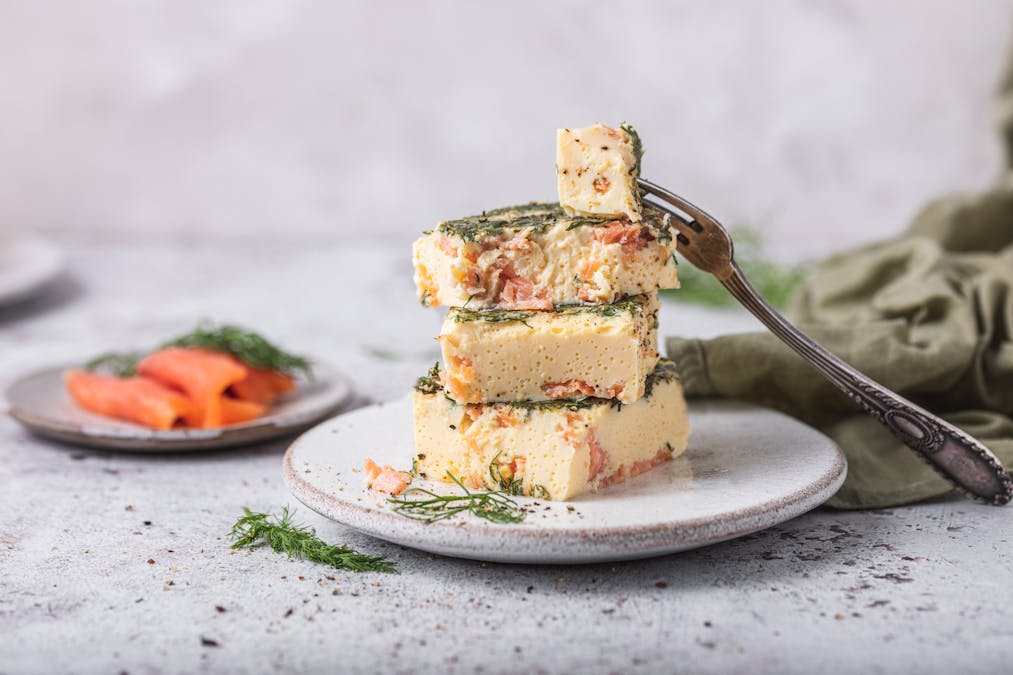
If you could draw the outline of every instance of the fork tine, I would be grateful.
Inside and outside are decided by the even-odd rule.
[[[686,216],[666,205],[658,202],[652,199],[642,199],[643,205],[650,207],[670,217],[676,223],[673,223],[677,229],[681,230],[687,228],[692,231],[697,231],[692,225],[695,221],[688,220]]]
[[[667,206],[650,199],[642,199],[643,205],[666,215],[671,219],[676,238],[682,246],[688,246],[691,242],[685,233],[686,231],[699,232],[699,224],[694,221],[690,221],[686,217]]]
[[[647,193],[658,198],[679,209],[690,216],[693,220],[683,221],[698,233],[703,229],[701,223],[722,228],[719,221],[702,209],[683,198],[667,190],[644,179],[638,178],[637,182],[639,187]],[[670,213],[669,209],[663,209]]]
[[[696,267],[715,276],[723,282],[735,271],[733,243],[726,230],[713,217],[684,199],[660,187],[646,181],[638,180],[646,195],[656,197],[670,205],[661,204],[653,199],[643,199],[644,206],[665,214],[676,233],[676,238],[681,246],[681,255]]]

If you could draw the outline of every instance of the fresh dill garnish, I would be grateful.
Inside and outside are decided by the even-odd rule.
[[[646,300],[645,296],[631,296],[610,304],[558,304],[553,307],[553,311],[558,314],[571,315],[586,313],[611,318],[627,313],[634,317],[642,311]],[[450,314],[455,321],[461,323],[473,322],[506,323],[516,322],[532,328],[526,321],[536,316],[537,312],[521,310],[508,310],[493,308],[472,310],[462,307],[452,309]]]
[[[523,480],[512,476],[508,480],[503,474],[497,458],[503,453],[501,449],[493,458],[489,464],[488,471],[493,484],[497,486],[502,491],[512,496],[519,496],[524,495]]]
[[[255,513],[244,506],[244,515],[237,520],[230,533],[231,549],[256,548],[266,545],[276,552],[285,552],[290,559],[294,557],[328,565],[335,568],[359,572],[369,571],[382,572],[396,572],[396,564],[382,556],[365,555],[343,546],[330,545],[319,539],[313,529],[294,524],[288,508],[284,508],[280,517],[261,513]]]
[[[440,370],[439,361],[436,361],[426,375],[422,376],[417,379],[415,388],[421,393],[426,394],[434,394],[441,390],[442,386],[440,380]]]
[[[585,397],[578,399],[555,399],[535,401],[514,401],[506,403],[501,403],[496,405],[505,405],[528,412],[544,410],[566,410],[575,411],[609,403],[610,399],[605,399],[593,397]]]
[[[656,229],[656,237],[659,243],[668,245],[672,240],[674,236],[672,230],[670,219],[667,214],[658,221],[656,214],[651,210],[645,210],[644,217],[650,220],[650,224]]]
[[[534,484],[531,489],[530,495],[532,498],[551,499],[551,496],[548,490],[543,486],[539,484]]]
[[[472,492],[458,478],[448,471],[447,476],[463,490],[463,494],[449,495],[440,495],[424,488],[416,487],[408,488],[400,498],[392,497],[386,500],[394,506],[393,510],[400,515],[427,523],[433,523],[463,513],[470,513],[477,517],[496,523],[509,524],[519,523],[524,520],[527,512],[503,491]],[[409,494],[425,496],[418,498],[409,498]]]
[[[554,306],[554,311],[559,314],[572,315],[585,313],[604,317],[611,318],[627,313],[634,317],[643,311],[647,300],[645,296],[640,295],[636,296],[630,296],[610,304],[558,304]]]
[[[641,139],[638,133],[632,125],[624,121],[619,127],[630,136],[633,151],[635,158],[635,165],[633,168],[636,176],[640,176],[643,153],[643,148]]]
[[[613,217],[605,216],[598,217],[594,216],[573,216],[565,229],[567,232],[586,225],[599,225],[617,220]]]
[[[124,378],[135,376],[137,372],[137,366],[144,354],[140,352],[108,352],[89,360],[85,365],[86,370],[107,375]]]
[[[608,216],[586,216],[568,215],[557,202],[532,202],[524,205],[504,207],[484,212],[478,215],[442,222],[433,230],[449,236],[456,236],[468,243],[474,243],[511,234],[526,236],[543,234],[551,228],[558,225],[569,231],[584,226],[597,226],[615,222],[617,218]],[[673,236],[670,225],[659,212],[645,210],[643,223],[654,238],[663,243],[671,242]]]
[[[525,231],[530,234],[542,234],[555,225],[562,225],[568,230],[585,225],[596,225],[612,221],[614,218],[602,217],[568,216],[557,202],[533,202],[528,204],[504,207],[488,211],[481,214],[443,222],[435,229],[442,234],[456,236],[467,242],[472,243],[503,235],[509,231],[516,232]]]
[[[290,373],[298,371],[309,374],[312,367],[306,358],[286,352],[256,333],[234,325],[223,325],[216,327],[204,323],[191,332],[173,339],[162,345],[164,347],[197,347],[214,351],[226,352],[252,367]]]
[[[174,338],[160,345],[157,349],[172,347],[195,347],[228,353],[251,367],[284,372],[292,374],[299,370],[308,376],[311,371],[311,364],[307,359],[282,350],[257,333],[232,325],[213,326],[202,324],[189,333]],[[85,364],[86,370],[120,377],[136,376],[138,363],[151,351],[108,352],[92,359]]]
[[[530,328],[532,327],[525,321],[533,316],[532,312],[520,310],[507,310],[495,308],[474,310],[461,307],[450,310],[454,320],[459,323],[474,322],[504,323],[519,322]]]
[[[654,369],[648,375],[645,380],[644,398],[646,399],[650,397],[656,384],[667,382],[678,378],[678,372],[675,363],[669,359],[661,358]]]

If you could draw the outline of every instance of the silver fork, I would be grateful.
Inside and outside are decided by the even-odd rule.
[[[651,200],[644,199],[645,205],[669,215],[677,233],[680,255],[696,267],[715,276],[730,293],[772,332],[807,361],[821,374],[849,396],[965,495],[995,505],[1006,505],[1013,497],[1013,482],[996,457],[982,444],[950,424],[869,378],[847,364],[805,335],[772,308],[750,284],[733,258],[733,243],[727,232],[716,219],[686,200],[650,182],[640,179],[637,184],[646,193],[661,200],[678,211]]]

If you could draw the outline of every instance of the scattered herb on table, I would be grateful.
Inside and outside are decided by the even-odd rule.
[[[440,495],[424,488],[416,487],[410,488],[399,498],[388,498],[388,502],[395,506],[393,510],[400,515],[427,523],[433,523],[463,513],[469,513],[492,522],[507,524],[519,523],[525,519],[526,511],[504,491],[475,492],[468,489],[458,478],[448,471],[447,476],[463,490],[463,494],[449,495]],[[424,496],[410,498],[408,494]]]
[[[347,547],[327,544],[317,537],[314,529],[293,523],[289,509],[284,508],[280,517],[261,513],[255,513],[244,507],[244,515],[238,519],[231,531],[232,549],[247,548],[258,548],[266,545],[271,547],[273,551],[286,553],[289,558],[299,558],[328,565],[335,568],[359,572],[372,571],[390,573],[396,571],[396,564],[382,556],[371,556],[359,553]]]

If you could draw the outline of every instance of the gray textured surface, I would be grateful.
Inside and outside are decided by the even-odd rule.
[[[279,473],[283,444],[192,456],[144,457],[83,450],[40,442],[3,417],[0,430],[0,673],[321,672],[801,672],[1003,672],[1013,658],[1013,528],[1009,510],[953,501],[868,513],[817,512],[750,537],[698,551],[634,563],[572,567],[503,566],[435,557],[371,540],[301,510],[301,516],[328,540],[391,556],[400,564],[400,575],[339,573],[265,552],[229,553],[225,534],[243,506],[276,509],[289,501]],[[297,348],[331,357],[356,377],[363,395],[378,400],[401,395],[435,352],[430,338],[438,332],[439,314],[414,305],[404,251],[365,245],[213,248],[176,245],[96,247],[67,242],[72,253],[72,274],[37,305],[0,312],[0,383],[28,369],[128,342],[151,343],[203,316],[245,321]],[[752,323],[739,314],[716,314],[666,304],[660,332],[705,334]],[[395,361],[388,352],[401,344],[405,353]]]

